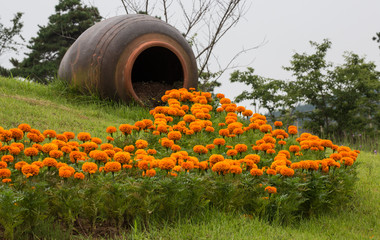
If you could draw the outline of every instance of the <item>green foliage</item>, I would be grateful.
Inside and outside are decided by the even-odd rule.
[[[13,74],[19,76],[28,77],[33,80],[38,82],[45,83],[52,81],[56,74],[61,60],[67,50],[83,32],[101,19],[97,8],[83,5],[80,0],[60,0],[58,4],[55,7],[56,13],[49,17],[49,23],[45,26],[41,26],[37,34],[37,37],[33,37],[30,41],[28,47],[30,51],[22,62],[15,64],[17,67],[11,70]]]
[[[380,32],[376,33],[376,36],[373,37],[372,39],[377,42],[380,43]],[[380,44],[379,47],[380,49]]]
[[[313,218],[330,206],[346,208],[347,204],[354,207],[359,205],[363,196],[376,203],[378,195],[376,191],[365,194],[359,192],[355,177],[356,163],[352,166],[324,173],[320,171],[304,170],[298,169],[293,177],[263,175],[259,177],[253,177],[247,172],[240,175],[226,174],[222,176],[210,171],[204,172],[194,169],[189,172],[180,171],[177,177],[168,176],[166,171],[157,169],[157,175],[150,178],[142,176],[142,170],[134,168],[129,170],[125,169],[113,175],[104,172],[86,176],[85,180],[60,178],[56,169],[41,168],[39,175],[27,178],[19,171],[12,172],[12,183],[1,183],[0,192],[12,191],[10,197],[4,200],[0,197],[1,203],[10,204],[16,199],[21,211],[21,223],[7,229],[13,229],[15,239],[73,239],[77,233],[96,236],[134,230],[134,236],[138,237],[144,229],[161,236],[159,232],[165,232],[173,223],[185,221],[193,236],[183,230],[179,233],[182,240],[186,236],[190,239],[207,233],[213,236],[223,233],[230,238],[234,235],[243,240],[242,233],[254,225],[251,221],[267,229],[273,229],[273,224],[284,224],[280,229],[287,226],[305,224],[300,219]],[[94,136],[99,136],[104,130],[103,124],[104,118],[113,119],[113,126],[120,121],[124,122],[128,114],[122,115],[117,107],[110,108],[109,104],[98,105],[97,101],[70,105],[65,105],[69,100],[65,99],[65,93],[55,99],[50,98],[52,93],[59,95],[52,87],[30,83],[4,80],[0,82],[0,104],[13,93],[19,97],[34,93],[39,100],[48,99],[55,103],[58,115],[65,115],[76,105],[76,111],[87,114],[87,108],[99,108],[101,113],[99,118],[86,120],[100,126],[98,131],[94,131]],[[365,171],[361,168],[361,177],[366,179],[366,185],[377,187],[378,176],[377,165],[375,159],[365,164],[370,164]],[[247,136],[227,139],[227,144],[235,145],[236,141],[243,142],[247,141],[252,142],[262,137],[264,133],[251,131]],[[328,153],[322,152],[317,155],[311,151],[306,151],[300,160],[322,158]],[[190,154],[193,143],[184,137],[179,142]],[[261,157],[264,166],[268,166],[274,157],[262,152]],[[196,136],[197,141],[207,141],[214,138],[204,132]],[[8,129],[12,123],[7,115],[9,107],[1,107]],[[224,121],[226,113],[211,113],[214,121]],[[127,108],[122,110],[133,115],[130,121],[140,120],[142,116]],[[270,195],[263,190],[267,186],[276,186],[279,193]],[[36,104],[34,108],[37,113],[34,117],[38,121],[43,119],[40,105]],[[156,158],[168,155],[163,147],[154,145],[158,152]],[[205,229],[208,223],[215,223],[216,219],[225,219],[211,229]],[[135,138],[145,139],[150,133],[136,132]],[[7,213],[18,217],[17,209],[5,208],[11,212]],[[73,125],[78,119],[68,119],[68,125]],[[291,136],[287,141],[291,145],[297,141]],[[372,221],[370,226],[375,229],[378,225],[377,221]],[[230,234],[220,228],[220,224],[229,229]],[[378,210],[374,209],[374,220],[379,215]],[[66,155],[61,161],[70,164]],[[79,172],[82,164],[73,166]],[[322,234],[313,229],[312,234]],[[54,225],[54,231],[46,231]],[[62,111],[57,106],[65,106]],[[21,152],[19,159],[25,158]],[[365,222],[369,221],[364,213]],[[253,231],[246,235],[257,234]],[[42,154],[36,158],[45,158]],[[140,113],[147,110],[140,108]],[[213,153],[220,153],[215,148]],[[292,154],[292,160],[297,161]],[[366,156],[361,161],[370,157]],[[40,129],[46,129],[45,125]],[[29,146],[29,142],[24,143]]]
[[[285,82],[281,80],[278,80],[262,77],[254,74],[254,68],[248,68],[247,72],[242,72],[238,70],[232,73],[230,79],[231,82],[240,82],[245,84],[251,87],[251,91],[245,90],[235,98],[235,102],[240,102],[244,100],[251,100],[253,101],[252,105],[256,107],[257,106],[263,107],[267,110],[271,121],[276,120],[274,115],[275,111],[283,106],[285,96],[280,92],[284,90]]]
[[[375,136],[380,132],[380,109],[379,105],[380,99],[380,73],[376,69],[376,65],[353,53],[345,53],[344,58],[345,62],[341,65],[334,66],[326,61],[326,54],[331,45],[330,41],[325,39],[322,43],[310,42],[311,46],[316,50],[312,53],[294,54],[289,66],[283,69],[290,71],[295,79],[287,82],[263,77],[254,74],[254,70],[250,68],[244,72],[236,71],[231,74],[230,82],[241,82],[250,86],[252,90],[246,90],[236,97],[235,101],[253,100],[253,105],[258,105],[268,110],[268,115],[273,120],[276,115],[281,114],[280,119],[287,124],[294,124],[296,120],[303,121],[303,128],[325,136],[333,134],[340,138],[355,134],[365,134]],[[311,105],[315,109],[305,112],[296,111],[297,105]]]
[[[23,26],[23,22],[21,22],[21,20],[23,13],[19,12],[17,12],[14,16],[14,18],[10,21],[12,22],[12,26],[7,28],[1,23],[0,24],[0,55],[1,55],[5,52],[11,50],[11,51],[15,51],[17,50],[16,46],[21,45],[15,40],[13,39],[17,36],[19,36],[23,41],[23,37],[21,35],[21,31]]]

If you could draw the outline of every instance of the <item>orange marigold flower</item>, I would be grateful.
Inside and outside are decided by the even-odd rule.
[[[252,115],[254,113],[250,110],[245,110],[242,114],[243,116],[248,117]]]
[[[208,162],[207,161],[203,161],[198,163],[198,168],[201,170],[207,170],[208,168]]]
[[[28,178],[28,177],[38,175],[39,173],[40,168],[36,165],[32,165],[26,164],[22,166],[21,170],[24,175]]]
[[[98,145],[96,143],[92,142],[85,142],[79,146],[83,147],[83,151],[86,153],[88,153],[98,148]]]
[[[225,145],[226,142],[225,139],[221,138],[216,138],[213,140],[213,144],[218,146]]]
[[[174,141],[167,138],[163,138],[159,140],[162,146],[166,148],[171,148],[171,147],[174,143]]]
[[[104,167],[104,171],[107,173],[108,172],[117,172],[121,170],[121,164],[118,162],[107,162]]]
[[[148,146],[148,142],[144,140],[140,139],[135,142],[135,146],[139,149],[144,149]]]
[[[225,95],[221,93],[217,93],[216,96],[218,99],[221,99],[225,97]]]
[[[74,175],[75,171],[75,169],[73,167],[69,166],[63,166],[59,168],[59,176],[63,178],[69,178]]]
[[[210,156],[209,161],[211,165],[213,165],[218,162],[223,161],[225,160],[223,156],[223,155],[218,154],[214,154]]]
[[[15,164],[15,169],[20,170],[21,170],[24,165],[28,164],[28,163],[24,161],[20,161]]]
[[[114,156],[114,160],[120,163],[124,164],[129,162],[131,158],[130,153],[128,152],[116,152]]]
[[[21,129],[17,128],[13,128],[8,131],[11,131],[11,137],[15,140],[21,140],[23,138],[24,134],[24,133]]]
[[[199,123],[195,122],[189,125],[190,130],[192,130],[194,132],[200,132],[202,129],[202,127]]]
[[[266,172],[268,175],[276,175],[277,174],[276,170],[272,169],[267,169]]]
[[[147,170],[151,168],[150,163],[150,161],[145,160],[141,160],[139,161],[138,162],[137,167],[142,170]]]
[[[239,144],[235,145],[235,150],[239,153],[246,152],[248,149],[247,145],[243,144]]]
[[[212,168],[213,173],[214,172],[217,172],[218,174],[222,174],[222,175],[227,173],[228,172],[230,168],[230,163],[229,165],[228,161],[221,161],[216,163],[215,163]]]
[[[263,170],[261,169],[253,168],[250,170],[250,174],[253,176],[259,176],[263,175]]]
[[[2,179],[3,184],[4,183],[8,183],[13,181],[9,178],[6,178]]]
[[[63,135],[69,140],[74,139],[75,138],[75,134],[72,132],[64,132]]]
[[[49,156],[53,158],[58,159],[62,157],[63,156],[63,152],[59,150],[53,150],[49,152]]]
[[[170,170],[175,167],[175,163],[173,159],[174,158],[169,157],[166,157],[162,159],[159,162],[159,168],[165,170]]]
[[[44,167],[44,165],[42,161],[34,161],[34,163],[33,161],[31,165],[35,165],[39,167],[40,168]]]
[[[100,148],[102,148],[100,149],[104,151],[107,150],[113,150],[114,146],[112,144],[108,143],[103,143],[105,144],[101,144]]]
[[[83,180],[85,178],[84,174],[80,172],[76,172],[74,175],[74,178],[77,179]]]
[[[175,144],[174,143],[171,147],[171,150],[175,152],[182,150],[181,149],[181,147],[179,145]]]
[[[12,140],[12,132],[8,130],[4,130],[0,132],[0,141],[4,142],[8,142]]]
[[[55,138],[57,134],[55,134],[57,133],[53,130],[48,129],[48,130],[43,131],[43,134],[45,138],[49,138],[50,139]]]
[[[111,134],[117,131],[116,127],[112,126],[108,126],[106,129],[106,132],[110,134]]]
[[[21,151],[18,147],[13,146],[9,146],[8,151],[9,153],[15,156],[19,154]]]
[[[196,145],[193,147],[193,151],[196,153],[201,154],[206,154],[208,153],[208,149],[202,145]]]
[[[24,132],[29,132],[31,130],[31,126],[28,124],[22,123],[24,124],[21,124],[17,127]]]
[[[282,141],[278,141],[278,144],[281,145],[286,145],[286,141],[280,140]]]
[[[229,171],[230,173],[235,174],[241,174],[242,172],[242,168],[239,166],[235,165],[231,165]]]
[[[69,156],[71,162],[73,163],[77,163],[79,161],[84,161],[86,160],[86,156],[85,153],[78,151],[72,151]]]
[[[277,191],[276,187],[268,186],[264,189],[264,190],[269,193],[272,194],[278,193],[277,192]]]
[[[284,167],[280,169],[280,174],[284,176],[293,176],[294,174],[294,170],[291,168]]]
[[[64,142],[68,142],[68,140],[66,136],[62,134],[57,134],[56,139]]]
[[[260,162],[260,156],[256,154],[249,154],[245,156],[244,159],[248,159],[251,160],[256,164]]]
[[[158,152],[154,149],[148,149],[147,152],[147,154],[152,155],[158,154],[156,153]]]
[[[221,104],[230,104],[231,102],[232,101],[228,98],[221,98],[220,101]]]
[[[149,177],[153,177],[157,174],[156,173],[155,169],[148,169],[147,171],[146,169],[145,176]]]
[[[57,170],[58,169],[64,166],[68,166],[68,164],[66,164],[68,163],[58,162],[56,166]]]
[[[264,133],[268,133],[268,132],[272,131],[272,129],[271,125],[267,124],[264,124],[260,126],[259,130]]]
[[[7,162],[1,161],[0,162],[0,169],[7,168]]]
[[[230,133],[228,129],[220,129],[219,131],[219,135],[223,136],[224,137],[229,135]]]
[[[90,133],[84,132],[80,132],[79,134],[78,132],[77,139],[83,142],[90,141],[91,139],[91,137]]]
[[[135,122],[134,126],[136,127],[138,131],[142,130],[146,128],[146,124],[142,121],[138,121],[136,122]]]
[[[172,131],[168,133],[168,137],[170,140],[174,140],[175,141],[180,140],[182,136],[180,132],[178,131]]]
[[[132,131],[134,128],[134,126],[129,124],[122,124],[119,126],[119,130],[125,135],[126,133],[127,135],[132,133]]]
[[[112,159],[114,156],[116,152],[113,150],[107,149],[109,150],[104,150],[105,153]]]
[[[300,151],[300,147],[297,145],[293,145],[289,146],[289,151],[292,152],[299,152]]]
[[[183,169],[188,171],[194,169],[194,163],[191,161],[185,161],[187,162],[183,162],[182,161],[181,166]]]
[[[72,147],[68,146],[65,146],[61,148],[61,151],[68,154],[72,152],[73,148],[72,150]]]
[[[91,140],[93,142],[94,142],[99,145],[102,144],[102,140],[101,139],[96,137],[92,137]]]
[[[1,161],[9,163],[9,162],[13,162],[14,161],[14,157],[11,155],[5,155],[1,157]]]
[[[89,172],[87,173],[92,174],[96,173],[97,169],[98,171],[98,165],[96,163],[90,162],[85,162],[82,166],[82,170],[85,172]]]
[[[229,151],[228,149],[226,153],[227,155],[232,157],[237,155],[238,152],[234,149],[229,149]]]
[[[354,162],[354,159],[350,157],[344,157],[341,159],[341,163],[342,162],[347,166],[352,166]]]
[[[6,168],[2,168],[1,170],[0,168],[0,177],[3,178],[9,178],[11,176],[11,172],[10,170]]]
[[[283,123],[280,121],[275,121],[274,124],[274,126],[279,127],[283,126]]]
[[[98,150],[94,150],[89,153],[89,155],[90,157],[97,161],[99,161],[105,163],[109,160],[109,157],[106,152]]]
[[[211,150],[215,148],[215,145],[213,144],[207,144],[206,147],[208,150]]]
[[[297,127],[292,125],[288,127],[288,133],[292,135],[294,135],[298,133]]]
[[[48,158],[50,157],[46,158],[45,158],[42,162],[44,166],[52,167],[56,167],[58,163],[56,159],[52,158]]]
[[[42,146],[42,151],[46,153],[48,153],[53,150],[58,150],[58,146],[55,144],[51,143],[47,143]]]
[[[123,150],[126,152],[133,152],[135,148],[133,145],[128,145],[126,146],[125,146]]]

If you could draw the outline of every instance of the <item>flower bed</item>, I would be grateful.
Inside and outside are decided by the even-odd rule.
[[[0,221],[6,236],[11,237],[15,231],[21,234],[34,234],[43,222],[61,223],[61,227],[71,232],[93,233],[104,227],[127,228],[137,220],[147,225],[150,219],[169,220],[201,213],[205,209],[214,208],[224,211],[237,211],[248,216],[258,216],[265,220],[285,223],[322,212],[343,204],[349,200],[356,179],[355,162],[359,152],[344,146],[334,145],[331,141],[306,133],[299,134],[296,126],[284,127],[280,120],[270,124],[265,117],[235,104],[221,94],[214,97],[209,93],[183,89],[174,89],[166,92],[162,99],[166,106],[159,106],[150,111],[152,118],[119,125],[118,129],[112,125],[104,130],[110,135],[103,140],[85,132],[78,133],[66,132],[58,134],[53,130],[39,131],[24,123],[15,128],[7,130],[0,128],[0,147],[1,152],[0,175],[2,179],[0,203],[0,219],[12,219],[8,221]]]

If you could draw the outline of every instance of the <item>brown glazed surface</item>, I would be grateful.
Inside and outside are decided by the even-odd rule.
[[[176,87],[197,87],[198,77],[196,62],[190,46],[177,29],[158,19],[145,15],[124,15],[111,18],[98,23],[84,32],[68,50],[61,62],[58,74],[60,78],[89,91],[95,91],[105,98],[120,99],[127,102],[133,99],[143,105],[151,97],[148,92],[159,92],[154,89],[147,90],[145,95],[143,87],[137,94],[133,85],[149,86],[150,83],[155,88],[162,88],[160,92]]]

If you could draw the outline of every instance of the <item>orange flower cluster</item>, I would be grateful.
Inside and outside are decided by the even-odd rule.
[[[140,171],[139,175],[150,177],[166,175],[175,176],[182,174],[194,174],[199,172],[217,175],[230,175],[249,174],[256,179],[267,179],[277,175],[282,178],[302,175],[314,171],[329,172],[330,168],[349,167],[355,163],[358,153],[347,147],[338,147],[329,140],[321,139],[311,134],[303,133],[297,138],[298,130],[296,126],[289,126],[287,132],[281,121],[268,122],[265,116],[253,112],[242,106],[238,106],[222,94],[217,94],[217,98],[213,99],[211,93],[192,91],[181,89],[174,89],[165,92],[161,100],[168,105],[156,107],[150,111],[152,119],[145,119],[128,124],[120,124],[118,129],[110,125],[106,130],[108,143],[102,143],[102,139],[93,137],[88,132],[81,132],[76,136],[71,132],[57,133],[53,130],[46,130],[42,133],[26,124],[20,124],[18,128],[6,130],[0,128],[0,152],[1,156],[0,169],[8,169],[9,163],[15,161],[15,168],[21,171],[27,177],[39,174],[39,168],[59,168],[59,177],[66,178],[84,179],[84,173],[95,175],[111,172],[117,174],[133,173]],[[36,161],[30,164],[21,160],[23,156],[33,157],[39,155],[44,157],[44,161]],[[327,154],[330,149],[334,152],[327,158],[316,160],[308,160],[310,156]],[[277,193],[277,188],[268,186],[264,190],[269,193]],[[2,170],[1,178],[10,178],[7,170]],[[16,142],[24,138],[30,141]],[[147,139],[155,139],[149,143]],[[123,146],[121,142],[129,143]],[[40,173],[45,175],[45,169]]]

